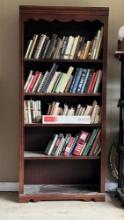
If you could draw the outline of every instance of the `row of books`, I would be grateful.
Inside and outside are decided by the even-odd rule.
[[[81,106],[83,105],[79,104],[75,107],[70,107],[66,104],[64,104],[64,107],[60,107],[63,105],[60,106],[60,102],[53,101],[53,102],[48,104],[48,109],[46,115],[59,115],[68,116],[66,117],[71,116],[85,116],[89,115],[91,120],[90,119],[90,123],[100,123],[101,118],[100,113],[100,104],[99,106],[96,100],[94,100],[92,104],[92,105],[87,104],[86,106]]]
[[[99,70],[83,68],[78,68],[74,69],[74,67],[70,66],[69,67],[66,73],[65,73],[61,71],[57,71],[58,65],[54,63],[51,68],[50,71],[46,71],[44,75],[41,71],[36,71],[30,70],[28,77],[25,83],[24,88],[25,93],[96,93],[99,91],[102,77],[102,72],[99,68]]]
[[[81,104],[78,104],[76,108],[72,107],[69,108],[67,104],[64,104],[64,108],[63,108],[58,105],[61,103],[57,102],[53,102],[52,104],[48,104],[48,108],[46,114],[42,116],[41,101],[39,100],[35,101],[31,99],[32,100],[25,100],[24,103],[24,123],[27,124],[37,123],[39,122],[45,124],[59,124],[63,123],[68,124],[72,123],[73,124],[85,124],[100,123],[101,119],[100,110],[100,106],[98,105],[96,100],[93,101],[92,105],[81,106]],[[57,117],[52,117],[52,116],[56,116]],[[90,117],[85,117],[88,116]]]
[[[78,134],[76,136],[72,136],[69,132],[65,135],[61,133],[59,134],[54,134],[52,138],[49,142],[46,148],[44,153],[48,155],[57,156],[63,155],[65,156],[69,156],[73,155],[76,156],[99,156],[101,151],[101,146],[100,142],[101,130],[98,128],[96,128],[91,131],[93,132],[82,131]]]
[[[36,123],[41,122],[41,101],[39,100],[36,101],[32,100],[24,100],[24,123],[27,124]]]
[[[103,26],[102,28],[98,30],[95,36],[92,40],[86,40],[84,36],[76,35],[78,36],[64,36],[61,38],[56,34],[52,34],[52,36],[51,37],[44,34],[43,33],[39,36],[38,34],[34,34],[32,38],[32,39],[29,40],[26,50],[24,58],[27,59],[32,59],[30,58],[39,59],[79,59],[83,60],[88,59],[93,59],[97,60],[99,57],[102,45],[103,31]]]

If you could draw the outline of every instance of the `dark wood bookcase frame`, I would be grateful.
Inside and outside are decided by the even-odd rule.
[[[98,201],[104,201],[105,197],[104,193],[105,189],[105,158],[106,136],[106,90],[107,68],[107,46],[108,24],[108,15],[109,9],[101,7],[100,8],[94,7],[82,7],[36,6],[20,6],[19,11],[20,15],[19,20],[19,67],[20,71],[19,88],[20,93],[19,97],[20,103],[19,113],[20,117],[20,157],[19,192],[19,201],[21,202],[45,200],[80,200],[89,201],[93,200]],[[24,59],[24,56],[26,48],[26,44],[30,37],[37,32],[39,34],[45,31],[57,31],[61,30],[61,34],[80,34],[83,30],[80,25],[84,22],[92,23],[92,27],[97,23],[104,27],[103,30],[103,46],[100,59],[96,60],[46,60]],[[66,93],[64,94],[24,93],[24,88],[25,76],[30,68],[37,68],[51,66],[54,62],[58,63],[61,67],[71,65],[76,67],[78,66],[90,68],[94,67],[99,68],[99,67],[103,70],[101,92],[94,94],[74,94]],[[100,124],[78,125],[61,125],[55,124],[55,125],[31,124],[24,124],[24,100],[31,98],[35,100],[39,99],[46,102],[59,99],[71,103],[71,102],[80,103],[85,99],[85,103],[95,99],[99,101],[101,105],[102,118]],[[90,156],[82,156],[78,157],[74,156],[67,157],[61,156],[56,157],[54,156],[48,156],[37,152],[43,150],[44,150],[48,140],[54,132],[60,132],[67,133],[68,131],[74,134],[83,129],[90,130],[96,127],[101,127],[101,155],[92,157]],[[36,155],[34,154],[29,155],[25,154],[25,150],[32,150],[37,151]],[[55,26],[57,21],[59,26]],[[55,30],[60,26],[59,30]]]

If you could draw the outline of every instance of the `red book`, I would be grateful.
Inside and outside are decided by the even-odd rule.
[[[98,75],[98,71],[96,71],[95,74],[92,84],[90,90],[91,94],[93,92],[97,79]]]
[[[79,138],[75,148],[74,147],[73,155],[78,156],[80,156],[81,155],[84,148],[85,148],[87,139],[89,135],[89,133],[84,131],[83,130]]]
[[[40,73],[39,71],[36,71],[34,75],[33,79],[28,89],[28,92],[32,92],[34,86]]]
[[[93,73],[90,83],[88,87],[87,93],[90,93],[91,91],[92,86],[94,82],[96,74],[96,72],[93,72]]]
[[[69,141],[66,147],[64,152],[64,156],[70,156],[69,151],[70,153],[70,149],[75,139],[74,137],[70,137]]]

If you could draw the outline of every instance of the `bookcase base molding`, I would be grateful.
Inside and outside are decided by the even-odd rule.
[[[104,193],[100,193],[96,191],[94,186],[94,190],[92,186],[85,186],[85,187],[79,184],[80,185],[48,185],[44,184],[46,185],[26,185],[25,188],[24,193],[21,194],[20,192],[19,197],[19,201],[21,202],[38,201],[62,200],[71,200],[90,201],[94,201],[98,202],[105,201],[105,197]]]

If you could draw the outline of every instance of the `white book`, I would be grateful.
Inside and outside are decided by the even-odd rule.
[[[73,36],[69,36],[68,42],[67,45],[64,56],[64,59],[69,59],[71,50],[74,42],[74,37]]]
[[[28,59],[29,52],[30,52],[33,40],[31,39],[29,42],[26,52],[24,58],[27,59]]]
[[[98,92],[101,81],[102,77],[102,71],[100,70],[99,69],[97,78],[94,88],[93,93],[97,93]]]
[[[97,114],[99,106],[96,104],[95,103],[91,116],[91,123],[94,123],[96,114]]]
[[[29,75],[24,86],[24,91],[25,91],[27,87],[30,82],[32,74],[33,74],[33,70],[30,70]]]
[[[76,116],[79,115],[80,107],[81,109],[81,104],[78,104],[77,107],[75,114]]]
[[[58,134],[56,134],[54,138],[50,148],[48,152],[48,155],[51,155],[53,149],[55,144],[58,137]]]
[[[74,108],[70,108],[69,110],[68,108],[68,111],[66,115],[69,116],[73,116],[75,111],[75,109]]]
[[[31,124],[32,122],[31,111],[30,100],[27,101],[28,111],[28,123]]]
[[[35,34],[33,38],[33,39],[30,52],[29,51],[28,59],[31,59],[33,54],[36,43],[38,39],[38,35]]]
[[[28,111],[27,102],[28,101],[24,100],[24,123],[27,124],[28,124]]]
[[[91,59],[95,59],[95,55],[97,50],[99,39],[101,34],[101,30],[98,30],[97,35],[95,39],[95,42],[94,49],[91,55]]]
[[[90,115],[92,111],[93,107],[92,105],[87,105],[86,109],[85,110],[83,115]]]
[[[41,34],[38,45],[37,46],[34,56],[35,59],[38,59],[40,55],[44,42],[46,38],[46,36],[47,35]]]
[[[79,35],[75,37],[74,40],[70,54],[69,59],[74,59],[74,57],[76,50],[80,37]]]
[[[59,106],[60,102],[55,102],[55,105],[53,107],[52,115],[57,115],[59,110]]]

